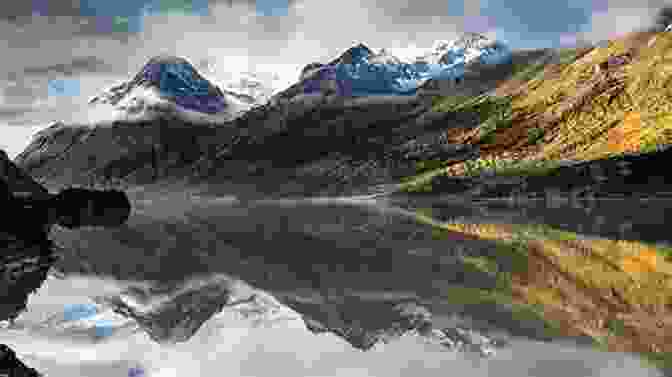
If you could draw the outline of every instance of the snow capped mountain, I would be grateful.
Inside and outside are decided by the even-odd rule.
[[[109,105],[124,118],[140,118],[153,115],[169,114],[192,120],[199,120],[213,116],[235,117],[255,106],[262,105],[270,100],[278,88],[273,88],[273,83],[279,79],[277,75],[246,71],[233,74],[221,70],[207,59],[200,62],[199,66],[205,76],[221,84],[221,88],[213,84],[196,70],[187,60],[179,57],[162,55],[152,58],[133,79],[115,86],[88,101],[93,105]],[[476,33],[467,33],[453,41],[436,41],[432,48],[412,61],[404,61],[387,49],[381,49],[376,52],[362,43],[355,45],[327,64],[317,62],[306,65],[299,75],[298,93],[309,95],[315,94],[354,97],[381,95],[414,95],[428,80],[457,80],[463,76],[468,65],[475,62],[486,64],[500,64],[510,60],[511,52],[507,46],[500,42]]]
[[[431,49],[411,62],[404,61],[385,49],[375,52],[364,44],[360,43],[348,49],[340,56],[327,64],[313,63],[305,66],[300,75],[304,94],[331,93],[351,97],[378,95],[413,95],[427,80],[453,80],[461,78],[471,63],[492,64],[508,63],[511,59],[511,51],[507,46],[500,42],[476,33],[467,33],[452,41],[437,41]]]
[[[329,63],[329,65],[348,64],[356,65],[357,64],[366,63],[369,57],[373,55],[373,51],[368,47],[362,43],[358,43],[358,44],[352,47],[347,50],[340,56],[336,59]]]
[[[392,54],[391,52],[384,48],[382,48],[378,53],[372,54],[369,58],[369,63],[374,64],[402,65],[402,60]]]
[[[253,104],[263,104],[270,98],[273,93],[273,88],[267,86],[269,79],[263,79],[259,73],[246,72],[242,72],[237,74],[234,79],[225,84],[225,93],[243,98]]]
[[[141,118],[169,114],[190,120],[205,118],[209,116],[229,117],[237,115],[251,107],[256,101],[249,96],[231,91],[223,91],[206,79],[185,59],[173,56],[163,55],[151,58],[144,66],[131,80],[117,85],[90,99],[89,103],[97,110],[97,105],[105,105],[112,108],[112,114],[96,114],[95,118]]]
[[[435,41],[433,47],[425,54],[416,58],[416,62],[431,64],[439,64],[451,66],[458,64],[468,64],[480,58],[485,64],[497,64],[505,62],[511,57],[511,53],[507,46],[500,42],[486,37],[477,33],[465,33],[459,38],[449,41]]]
[[[150,92],[158,97],[169,99],[184,108],[210,114],[223,111],[227,106],[226,100],[221,90],[202,77],[189,62],[182,58],[171,56],[158,56],[151,59],[131,81],[111,88],[110,93],[104,96],[106,101],[114,105],[128,98],[131,92],[142,92],[149,96]]]
[[[278,89],[275,84],[279,77],[278,73],[259,72],[246,70],[224,69],[216,64],[214,58],[200,60],[198,67],[200,72],[210,81],[216,83],[222,88],[224,93],[237,98],[244,102],[256,105],[260,105],[266,102],[271,96]]]

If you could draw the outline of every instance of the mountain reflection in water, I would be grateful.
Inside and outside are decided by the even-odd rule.
[[[401,375],[444,376],[447,370],[475,376],[657,376],[657,370],[645,369],[634,356],[590,350],[582,337],[561,338],[548,330],[543,320],[528,315],[523,322],[512,305],[495,301],[469,305],[456,299],[454,286],[493,290],[499,282],[491,275],[470,267],[460,257],[477,251],[487,253],[496,248],[496,242],[453,232],[441,240],[432,236],[434,229],[415,218],[413,211],[375,201],[328,203],[295,201],[249,203],[173,197],[170,201],[138,201],[128,225],[114,230],[87,229],[54,231],[54,239],[64,248],[55,268],[62,278],[49,277],[33,296],[13,327],[0,331],[0,342],[11,345],[25,362],[49,376],[118,376],[140,367],[150,376],[265,375],[307,375],[390,376]],[[483,221],[482,209],[435,204],[432,214],[453,213],[465,221]],[[512,210],[487,209],[505,220]],[[80,308],[72,319],[65,312],[71,307]],[[113,329],[105,332],[95,331],[96,324]]]

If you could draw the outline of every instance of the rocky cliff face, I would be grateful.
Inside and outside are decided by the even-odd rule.
[[[337,99],[326,99],[326,105],[291,100],[254,109],[235,121],[215,126],[189,123],[176,119],[164,118],[143,122],[117,122],[108,127],[93,127],[56,124],[37,135],[27,149],[15,159],[17,164],[40,182],[54,182],[59,185],[120,184],[126,185],[150,183],[161,180],[190,178],[196,181],[210,182],[225,179],[254,179],[257,175],[277,174],[275,186],[299,182],[299,192],[321,191],[326,185],[337,184],[359,187],[395,182],[399,177],[414,173],[414,160],[398,158],[395,154],[403,157],[406,143],[421,135],[435,134],[440,141],[441,114],[429,121],[422,115],[428,111],[419,101],[339,104]],[[436,156],[461,159],[473,152],[464,147],[445,147],[440,144],[426,143],[425,148]],[[406,153],[416,150],[409,143]]]
[[[146,183],[175,174],[174,169],[185,168],[198,159],[203,151],[207,151],[216,141],[225,142],[233,136],[229,129],[208,127],[204,125],[191,124],[171,119],[161,118],[156,120],[141,122],[117,122],[108,127],[93,127],[56,124],[38,134],[26,150],[16,157],[15,163],[40,182],[59,182],[61,186],[74,185],[130,183]]]
[[[10,191],[14,196],[25,197],[29,196],[36,198],[47,198],[49,194],[47,190],[35,181],[24,171],[16,166],[9,158],[5,151],[0,150],[0,177],[8,186]]]
[[[39,376],[43,376],[34,369],[27,366],[16,357],[16,353],[11,348],[4,344],[0,344],[0,371],[3,375],[12,376],[41,377]]]
[[[0,286],[0,321],[12,320],[18,316],[25,308],[29,295],[39,288],[46,278],[47,272],[57,259],[53,254],[55,247],[48,239],[44,239],[37,236],[35,240],[30,240],[13,233],[6,225],[6,221],[17,221],[5,217],[3,221],[5,226],[0,227]],[[48,191],[23,172],[13,163],[9,159],[5,153],[0,150],[0,178],[8,184],[12,194],[19,196],[30,196],[37,199],[49,197]],[[11,214],[29,219],[38,220],[35,215],[26,211],[22,214]],[[39,231],[41,225],[35,224]]]

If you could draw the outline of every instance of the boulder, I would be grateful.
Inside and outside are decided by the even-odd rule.
[[[0,344],[0,375],[15,377],[38,377],[43,376],[34,369],[29,367],[16,357],[16,353],[10,347],[5,344]]]
[[[48,198],[49,194],[47,190],[14,164],[9,158],[7,154],[4,150],[0,150],[0,179],[8,185],[9,190],[14,196],[40,198]]]

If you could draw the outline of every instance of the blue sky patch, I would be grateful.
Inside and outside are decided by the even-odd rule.
[[[288,14],[289,1],[288,0],[256,0],[256,8],[258,13],[267,16],[283,16]]]
[[[50,80],[48,84],[48,96],[65,96],[76,97],[80,95],[80,84],[78,79],[70,78],[65,79],[58,79]]]

